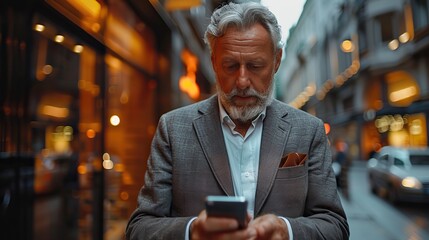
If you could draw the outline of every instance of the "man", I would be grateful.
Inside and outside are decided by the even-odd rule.
[[[280,29],[274,16],[268,9],[256,3],[235,4],[230,2],[214,12],[204,38],[210,47],[212,64],[216,75],[218,94],[204,101],[169,112],[161,117],[153,141],[144,186],[139,194],[138,207],[131,217],[127,227],[127,239],[348,239],[349,229],[336,189],[335,177],[331,169],[331,156],[322,121],[302,111],[294,109],[279,101],[273,99],[273,78],[281,62],[282,50]],[[246,228],[240,230],[236,221],[228,218],[208,217],[205,211],[204,199],[209,195],[241,195],[248,200],[249,221]]]

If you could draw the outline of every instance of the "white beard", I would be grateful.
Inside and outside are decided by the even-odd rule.
[[[272,103],[274,91],[273,84],[270,85],[266,93],[262,93],[258,92],[252,88],[249,88],[242,90],[235,88],[228,94],[224,93],[218,83],[216,85],[219,94],[220,100],[223,106],[231,118],[243,122],[247,122],[253,119],[257,116],[268,106]],[[256,97],[257,99],[256,103],[251,105],[241,106],[237,106],[232,99],[235,95],[244,96],[249,96]]]

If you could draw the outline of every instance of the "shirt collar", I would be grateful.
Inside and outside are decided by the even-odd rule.
[[[228,126],[233,130],[235,128],[235,124],[229,116],[225,109],[224,108],[220,100],[220,97],[218,97],[218,102],[220,114],[220,119],[222,123],[224,123]],[[266,106],[261,113],[252,121],[252,124],[254,127],[259,120],[262,121],[265,119],[266,113]]]

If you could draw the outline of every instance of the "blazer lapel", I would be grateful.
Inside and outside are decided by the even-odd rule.
[[[267,107],[266,117],[264,122],[261,145],[260,156],[258,179],[255,200],[255,216],[257,216],[263,205],[273,185],[278,169],[279,164],[285,147],[287,142],[287,137],[291,125],[283,118],[288,113],[284,112],[277,112],[276,109],[282,109],[280,108],[276,108],[272,105],[279,104],[274,100],[272,104]]]
[[[226,195],[234,196],[234,191],[227,151],[225,146],[224,139],[220,123],[220,116],[219,114],[217,97],[213,97],[207,101],[207,104],[202,106],[199,111],[202,113],[202,116],[196,119],[193,123],[195,130],[205,155],[212,170],[218,182]]]

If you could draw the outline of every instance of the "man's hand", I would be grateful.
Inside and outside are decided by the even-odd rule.
[[[286,224],[283,219],[280,218],[272,214],[262,215],[262,216],[258,217],[249,223],[248,229],[255,229],[257,233],[257,237],[253,239],[262,240],[288,240],[289,238],[288,229]]]
[[[192,223],[190,229],[190,238],[193,240],[202,240],[200,239],[208,240],[212,239],[221,240],[226,240],[230,239],[234,240],[249,239],[256,239],[256,228],[252,228],[238,229],[238,222],[234,219],[229,218],[207,217],[206,211],[204,209],[199,215]],[[250,221],[250,215],[247,220]]]

